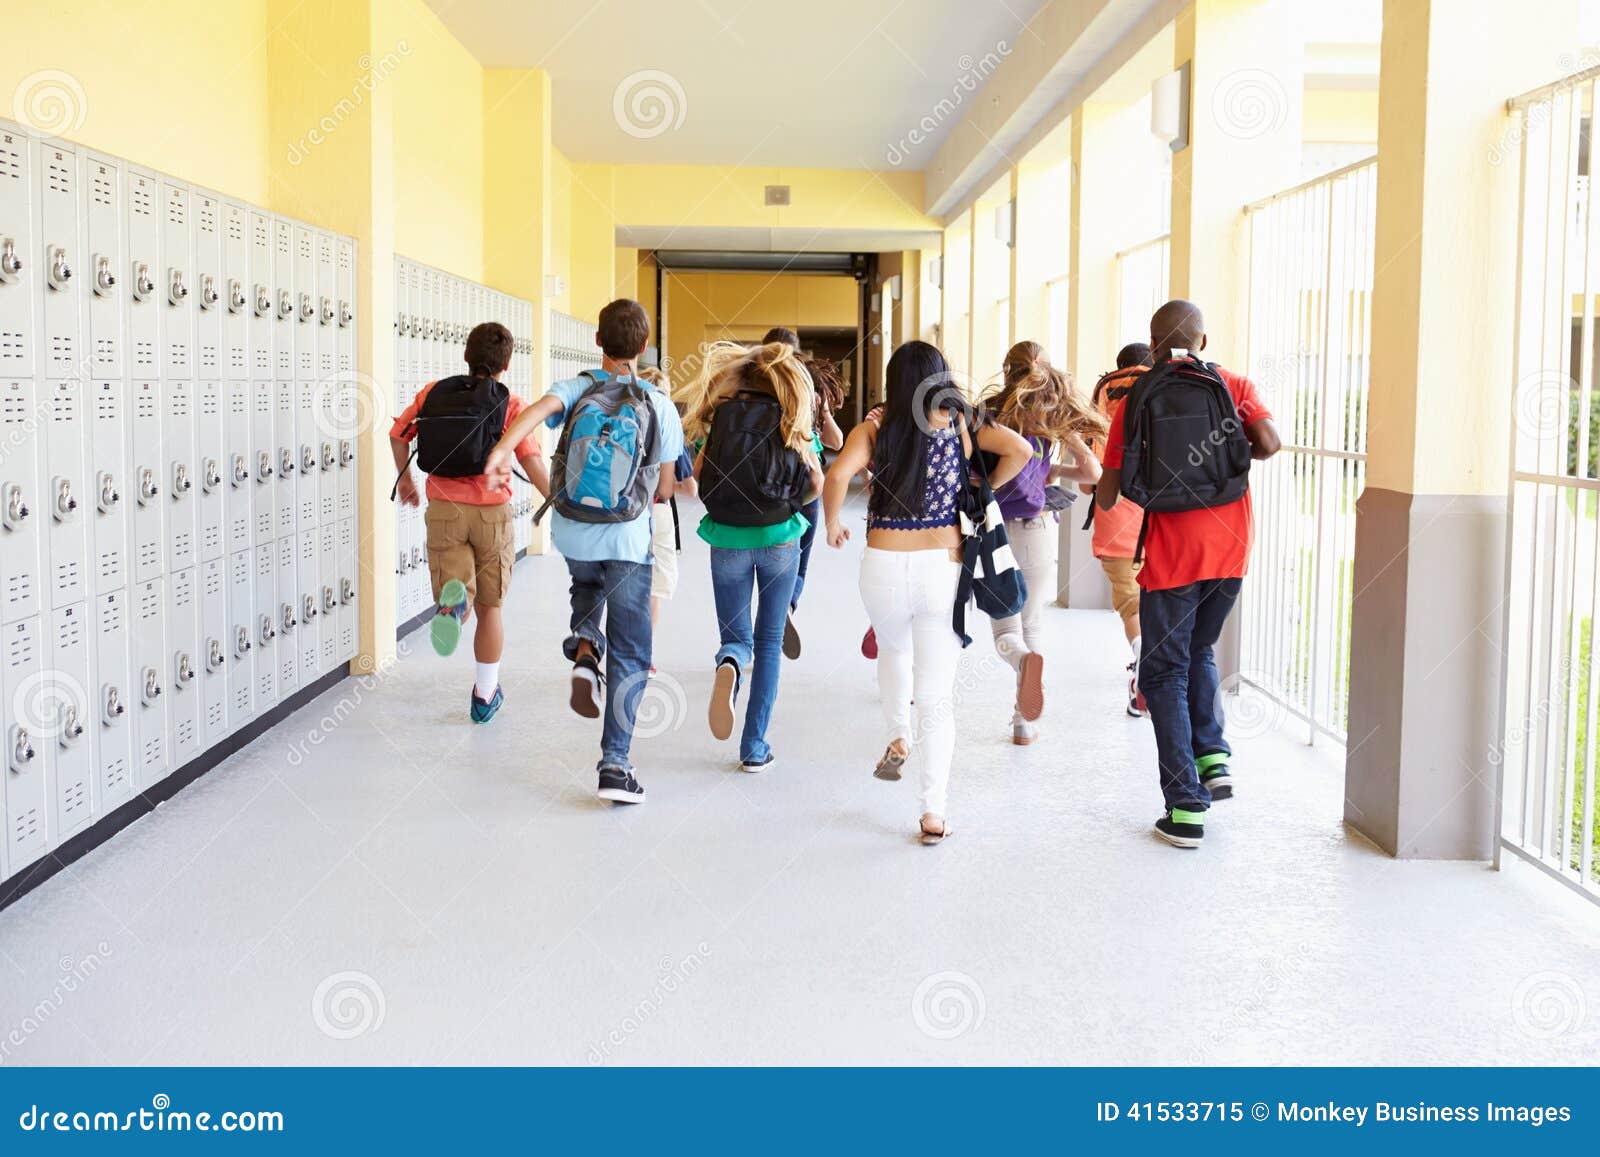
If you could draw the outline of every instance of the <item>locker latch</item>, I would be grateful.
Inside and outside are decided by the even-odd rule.
[[[403,314],[397,316],[396,323],[396,329],[399,335],[403,337],[409,336],[410,330],[408,317]]]
[[[232,483],[235,488],[242,487],[249,480],[249,473],[244,454],[235,453],[232,457]]]
[[[147,506],[156,499],[159,494],[159,487],[156,481],[154,469],[146,467],[141,467],[139,472],[138,501],[141,506]]]
[[[323,609],[325,613],[332,613],[337,610],[339,603],[334,589],[331,585],[323,586],[322,596],[323,598]]]
[[[282,289],[279,294],[278,313],[280,320],[285,320],[293,314],[293,300],[291,292],[287,289]]]
[[[4,500],[3,525],[8,531],[20,531],[29,515],[30,511],[24,500],[22,488],[18,483],[8,483],[0,493]]]
[[[53,480],[52,487],[54,498],[53,518],[58,522],[66,522],[74,515],[78,504],[72,492],[71,480],[64,477],[58,477]]]
[[[31,737],[27,729],[19,725],[13,725],[8,732],[7,737],[8,764],[11,770],[18,773],[25,772],[37,753],[32,746]]]
[[[270,294],[266,285],[258,284],[255,288],[255,314],[259,317],[265,317],[271,313],[272,307]]]
[[[242,285],[238,279],[230,279],[228,287],[229,296],[228,303],[229,313],[238,314],[244,309],[247,301]]]
[[[269,644],[276,636],[276,630],[274,622],[270,615],[261,615],[259,626],[260,638],[263,645]]]
[[[349,439],[342,439],[339,445],[339,463],[341,467],[348,467],[353,464],[355,455],[352,441]]]
[[[83,736],[84,728],[80,720],[77,704],[67,703],[62,705],[58,714],[59,733],[58,738],[61,747],[70,748]]]
[[[406,574],[409,570],[409,560],[406,552],[403,549],[398,556],[397,567],[397,574]]]
[[[171,305],[176,306],[182,305],[189,293],[184,274],[180,269],[172,268],[169,272],[169,301]]]
[[[141,671],[141,695],[143,704],[148,707],[154,706],[163,693],[159,672],[156,668],[147,666]]]
[[[410,552],[410,563],[411,567],[416,568],[421,566],[423,561],[422,556],[422,548],[418,546],[412,546]]]
[[[114,685],[107,684],[103,689],[102,702],[102,723],[106,726],[113,726],[125,712],[119,688]]]
[[[338,460],[335,448],[333,442],[324,442],[322,445],[322,470],[329,471],[335,468]]]
[[[320,325],[327,326],[333,324],[335,317],[334,306],[331,297],[323,296],[320,300]]]
[[[279,475],[286,480],[292,478],[295,472],[295,461],[292,449],[285,447],[280,449],[279,464]]]
[[[0,283],[14,283],[23,266],[22,261],[16,252],[16,243],[14,237],[0,238]]]
[[[253,647],[246,627],[240,626],[237,630],[235,649],[236,657],[242,659]],[[263,626],[270,625],[264,621]]]
[[[208,457],[204,461],[202,475],[202,482],[203,492],[208,494],[214,492],[221,482],[220,466],[216,459]]]
[[[186,463],[174,462],[172,484],[174,501],[180,500],[182,496],[192,489],[192,482],[189,476],[189,468]]]
[[[201,288],[200,299],[200,306],[202,310],[210,310],[216,305],[219,299],[219,295],[216,288],[214,275],[209,274],[202,274],[200,284]]]
[[[356,589],[352,580],[345,578],[341,580],[340,600],[343,605],[350,605],[355,601],[356,595]]]
[[[303,597],[302,604],[301,619],[303,623],[309,624],[316,618],[319,613],[315,596],[308,594]]]
[[[300,468],[302,473],[308,474],[314,472],[317,466],[317,459],[315,449],[309,444],[302,444],[300,456]]]
[[[339,303],[339,328],[346,328],[353,322],[353,309],[348,301],[341,300]]]
[[[180,690],[192,681],[195,675],[191,656],[186,652],[179,652],[175,657],[175,684]]]
[[[144,301],[154,292],[155,284],[151,276],[148,263],[141,261],[135,261],[133,268],[132,295],[136,301]]]
[[[72,277],[72,270],[68,262],[66,250],[59,246],[51,246],[48,253],[48,285],[55,290],[65,290]]]
[[[271,452],[263,450],[258,453],[257,477],[259,482],[264,484],[274,475]]]
[[[97,477],[98,505],[101,512],[106,513],[112,513],[120,502],[120,494],[117,490],[113,476],[108,472],[101,472]]]
[[[284,603],[281,607],[281,628],[286,633],[291,632],[297,624],[295,609],[292,604]]]
[[[222,668],[225,662],[225,652],[221,640],[214,637],[207,637],[207,669],[214,672]]]
[[[307,323],[316,315],[310,292],[300,292],[299,320],[302,324]]]
[[[112,269],[110,257],[98,254],[94,258],[95,276],[93,287],[94,293],[98,296],[105,297],[110,295],[117,282],[116,276]]]

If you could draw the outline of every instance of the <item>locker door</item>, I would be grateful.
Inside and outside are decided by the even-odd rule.
[[[322,464],[321,449],[320,395],[319,384],[314,378],[302,377],[295,384],[295,419],[297,455],[296,506],[297,530],[315,529],[319,522]]]
[[[254,717],[256,656],[258,650],[253,575],[255,563],[253,551],[246,549],[231,554],[227,561],[227,619],[224,640],[227,651],[227,727],[230,732],[237,730]]]
[[[125,374],[128,381],[157,379],[162,371],[161,310],[164,295],[158,295],[162,271],[161,262],[160,183],[153,173],[130,166],[125,170],[126,214],[126,293],[122,295],[126,306],[127,360]]]
[[[199,634],[196,658],[200,696],[201,721],[200,750],[209,750],[228,736],[229,667],[228,560],[220,557],[203,563],[197,568],[200,587]]]
[[[87,374],[81,340],[83,301],[77,269],[82,260],[80,243],[78,159],[75,150],[62,142],[39,142],[38,236],[44,245],[39,255],[43,292],[41,315],[45,376],[52,378],[81,378]]]
[[[316,249],[316,338],[317,360],[315,375],[320,380],[331,380],[337,372],[338,322],[338,284],[335,259],[336,239],[332,234],[314,230],[312,234]]]
[[[312,683],[321,673],[322,602],[320,576],[321,548],[318,528],[314,527],[299,534],[296,546],[299,600],[297,609],[300,621],[297,631],[299,640],[301,681],[302,685]]]
[[[359,624],[357,606],[359,575],[359,559],[355,533],[356,519],[344,518],[338,524],[339,539],[336,571],[339,605],[337,618],[339,639],[337,662],[349,662],[357,655]]]
[[[37,241],[31,206],[35,198],[33,175],[37,153],[29,137],[20,131],[0,126],[0,379],[32,377],[36,371],[34,351],[38,322],[35,313],[40,273],[33,268],[43,250],[42,242]]]
[[[312,396],[312,417],[318,468],[315,481],[317,494],[316,525],[331,525],[337,517],[339,441],[335,409],[342,389],[337,371],[338,319],[335,239],[332,234],[313,230],[316,254],[317,314],[315,323],[317,356],[316,381]]]
[[[296,298],[294,337],[295,358],[294,374],[297,379],[315,380],[317,373],[318,289],[315,233],[309,226],[296,223],[293,227],[294,249],[294,275]]]
[[[197,515],[200,488],[195,464],[196,424],[194,383],[186,378],[163,382],[166,415],[163,433],[165,457],[164,483],[167,495],[168,572],[193,566],[196,557]]]
[[[275,292],[274,361],[274,376],[280,380],[292,380],[294,373],[294,350],[296,305],[293,248],[293,224],[285,220],[273,218],[271,224],[271,283]]]
[[[251,209],[247,211],[248,279],[245,283],[248,300],[247,321],[251,378],[256,381],[271,381],[275,375],[275,343],[277,327],[277,295],[275,291],[275,274],[273,232],[273,219],[263,211]]]
[[[89,579],[85,565],[89,555],[86,509],[88,485],[86,479],[86,437],[83,396],[86,383],[80,378],[64,378],[45,382],[50,407],[44,432],[44,490],[41,496],[40,522],[45,531],[45,551],[47,567],[47,603],[54,608],[81,601],[86,595]]]
[[[224,426],[222,383],[214,379],[195,381],[195,468],[197,475],[193,480],[197,538],[196,561],[209,561],[221,558],[225,547],[224,505],[229,487],[225,474],[228,457]]]
[[[278,456],[275,429],[275,387],[272,381],[254,380],[249,385],[251,416],[250,456],[252,481],[250,503],[253,526],[252,544],[257,547],[270,546],[275,537],[278,508],[278,487],[276,477]]]
[[[221,490],[225,553],[232,553],[249,548],[253,541],[252,497],[256,487],[251,447],[252,401],[250,383],[243,378],[221,382],[223,415],[222,485]]]
[[[319,642],[318,675],[324,674],[334,669],[340,663],[339,577],[339,525],[335,522],[319,527],[317,573],[319,609]]]
[[[134,559],[133,581],[142,583],[163,573],[168,553],[166,536],[168,495],[166,460],[163,456],[162,441],[163,417],[160,382],[134,381],[131,391],[131,420],[128,425],[129,464],[128,488],[131,492],[132,532]]]
[[[166,581],[167,611],[165,625],[167,649],[163,673],[171,740],[169,759],[172,770],[185,765],[200,753],[203,722],[203,660],[200,650],[200,614],[199,567],[191,567],[168,574]]]
[[[132,767],[132,710],[133,696],[130,668],[131,639],[128,590],[116,590],[94,599],[94,660],[91,686],[92,720],[86,724],[92,735],[99,814],[105,815],[130,798],[133,790]]]
[[[6,825],[5,838],[9,871],[14,874],[40,857],[48,849],[50,795],[48,777],[50,758],[49,741],[31,726],[32,720],[8,712],[5,718],[4,748],[5,752],[4,792]],[[0,627],[0,683],[7,704],[28,699],[42,688],[45,677],[41,620],[36,616]]]
[[[220,323],[222,348],[220,374],[223,380],[247,380],[251,373],[249,331],[253,314],[253,285],[250,278],[249,257],[251,252],[249,211],[242,203],[224,200],[221,204],[220,280],[218,286],[221,297]]]
[[[252,640],[254,652],[254,709],[257,714],[264,713],[277,702],[278,593],[276,583],[276,541],[256,546],[253,550],[253,593],[254,611]]]
[[[376,421],[374,399],[363,395],[363,385],[356,375],[355,363],[356,315],[355,284],[355,242],[340,236],[336,239],[337,345],[337,376],[340,383],[340,392],[336,404],[339,471],[336,486],[336,516],[341,519],[355,517],[357,508],[357,451],[362,432],[360,425],[362,414],[370,415],[368,421]]]
[[[40,741],[53,745],[54,776],[53,817],[53,848],[87,825],[94,816],[95,781],[92,705],[89,657],[94,638],[91,603],[83,603],[57,609],[49,618],[50,646],[47,681],[37,708],[23,708],[25,714],[35,715],[40,725]]]
[[[33,379],[0,381],[0,432],[9,451],[0,455],[0,573],[4,586],[0,620],[8,623],[37,615],[42,607],[43,522],[46,518],[37,426],[40,415],[38,395]]]
[[[85,254],[84,273],[88,284],[86,294],[86,331],[90,352],[91,377],[121,379],[125,373],[124,354],[126,258],[125,254],[122,163],[112,158],[85,152],[81,160],[82,234]]]
[[[223,260],[223,210],[221,201],[216,195],[196,189],[191,195],[193,281],[192,293],[195,336],[194,377],[198,380],[215,381],[223,374],[223,321],[228,309],[224,299]]]
[[[141,790],[163,779],[171,768],[168,715],[170,657],[166,651],[163,621],[166,610],[166,582],[158,578],[136,585],[131,592],[132,629],[131,638],[131,702],[128,709],[133,718],[134,787]]]
[[[163,266],[158,281],[157,297],[161,303],[162,321],[163,377],[167,379],[185,379],[194,375],[195,313],[191,297],[195,283],[190,219],[191,213],[191,194],[186,186],[168,179],[161,183],[161,243]]]
[[[277,451],[277,483],[276,488],[277,516],[276,537],[292,536],[295,532],[297,499],[300,473],[300,462],[297,450],[296,403],[296,386],[292,380],[280,380],[274,383],[275,405],[274,423]]]
[[[275,544],[275,572],[277,596],[276,620],[277,642],[277,696],[280,701],[291,696],[300,684],[299,572],[296,549],[297,541],[293,535],[279,538]]]
[[[355,289],[356,251],[354,239],[339,236],[336,240],[336,286],[338,305],[338,361],[337,368],[341,375],[353,375],[355,371],[355,350],[357,306]]]
[[[128,506],[125,493],[130,481],[127,465],[128,408],[121,379],[99,379],[88,384],[91,395],[87,402],[88,456],[87,488],[80,505],[90,526],[91,562],[90,588],[97,594],[125,587],[128,581]]]

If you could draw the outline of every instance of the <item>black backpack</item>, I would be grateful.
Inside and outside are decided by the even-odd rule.
[[[1123,413],[1123,454],[1121,470],[1121,493],[1149,513],[1179,512],[1227,505],[1247,494],[1252,449],[1228,387],[1214,365],[1188,355],[1162,363],[1141,375],[1127,396]],[[1144,535],[1141,529],[1139,557]]]
[[[481,474],[488,456],[504,432],[509,395],[509,388],[493,378],[460,375],[435,382],[417,413],[415,423],[417,434],[416,459],[420,469],[429,475],[457,478]]]
[[[726,526],[757,527],[779,524],[801,509],[810,474],[799,454],[784,444],[781,435],[782,410],[778,400],[765,394],[739,393],[718,405],[707,439],[701,475],[701,497],[711,518]]]

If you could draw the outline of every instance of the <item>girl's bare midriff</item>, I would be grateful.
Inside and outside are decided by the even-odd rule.
[[[961,539],[959,530],[956,524],[942,527],[908,530],[876,527],[868,530],[865,544],[871,548],[889,551],[906,552],[948,548],[954,561],[961,561],[960,551]],[[948,415],[940,413],[930,421],[936,429],[947,429],[951,425]],[[966,455],[971,456],[971,442],[963,430],[962,439]],[[871,422],[872,440],[875,444],[879,426]]]

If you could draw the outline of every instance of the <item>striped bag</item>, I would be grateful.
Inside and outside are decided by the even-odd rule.
[[[958,523],[963,538],[962,567],[953,614],[953,627],[965,647],[972,641],[965,629],[966,606],[974,601],[979,611],[995,619],[1009,618],[1020,613],[1027,598],[1027,587],[1008,540],[1004,518],[994,497],[982,452],[964,462],[970,480],[958,499]]]

